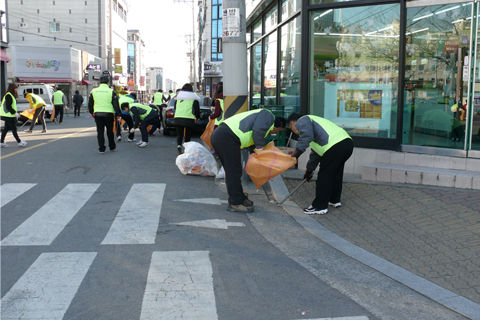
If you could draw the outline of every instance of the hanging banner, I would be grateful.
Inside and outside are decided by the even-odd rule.
[[[238,8],[225,8],[227,9],[223,9],[223,34],[222,32],[223,37],[229,37],[233,38],[241,36],[240,35],[240,9]]]

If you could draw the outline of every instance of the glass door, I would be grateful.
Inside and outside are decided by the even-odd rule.
[[[476,3],[476,13],[477,19],[474,20],[474,24],[476,31],[476,50],[475,54],[476,56],[474,72],[473,79],[473,101],[468,105],[472,105],[472,112],[468,112],[469,118],[471,124],[470,131],[470,147],[469,156],[476,157],[480,157],[480,48],[478,43],[480,40],[480,34],[478,30],[478,18],[480,9],[478,3]]]

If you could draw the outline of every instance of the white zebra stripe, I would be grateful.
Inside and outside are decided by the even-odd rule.
[[[0,199],[1,207],[5,206],[7,204],[27,191],[36,185],[35,183],[7,183],[0,186]]]

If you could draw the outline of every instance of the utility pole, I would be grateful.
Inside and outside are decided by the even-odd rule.
[[[225,106],[225,118],[248,110],[248,91],[247,68],[246,24],[246,19],[245,0],[224,0],[223,5],[223,90]]]

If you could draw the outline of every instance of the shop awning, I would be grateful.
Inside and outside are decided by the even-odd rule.
[[[92,82],[86,80],[82,80],[81,84],[83,85],[87,85],[88,87],[88,85],[92,85]]]
[[[6,53],[5,49],[1,48],[0,49],[0,61],[10,62],[8,61],[10,61]]]
[[[75,82],[75,80],[70,78],[42,78],[24,77],[17,77],[17,81],[20,82],[31,82],[50,83],[68,83]]]

